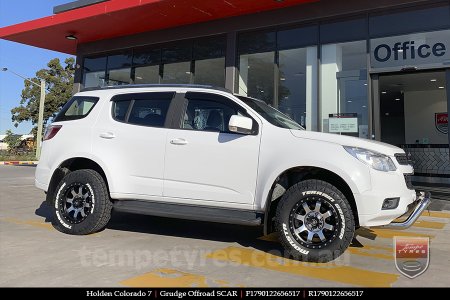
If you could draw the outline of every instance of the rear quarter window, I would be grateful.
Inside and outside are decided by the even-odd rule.
[[[87,116],[92,110],[97,103],[99,99],[98,97],[74,96],[64,105],[62,109],[55,118],[54,121],[55,122],[74,120],[81,119]]]

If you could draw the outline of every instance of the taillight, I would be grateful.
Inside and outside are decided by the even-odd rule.
[[[52,139],[59,131],[62,127],[62,125],[50,125],[46,130],[44,136],[44,141]]]

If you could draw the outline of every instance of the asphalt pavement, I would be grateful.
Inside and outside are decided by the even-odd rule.
[[[239,226],[118,213],[114,213],[111,222],[104,231],[86,236],[72,236],[63,234],[53,229],[49,218],[50,214],[43,192],[34,187],[34,166],[0,166],[0,286],[31,287],[201,287],[289,287],[396,286],[411,287],[450,286],[450,278],[448,271],[450,267],[450,202],[437,202],[433,204],[431,213],[425,212],[414,226],[405,231],[360,228],[350,248],[337,260],[324,264],[317,264],[298,262],[282,257],[280,246],[275,235],[263,236],[261,228]],[[394,265],[393,236],[429,237],[431,250],[429,267],[426,272],[413,280],[400,274]]]

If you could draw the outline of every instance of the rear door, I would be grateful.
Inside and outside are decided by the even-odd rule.
[[[257,122],[254,118],[254,132],[250,135],[245,135],[233,133],[228,130],[228,123],[231,116],[235,114],[239,114],[248,116],[246,110],[227,97],[215,94],[203,92],[188,92],[185,96],[185,105],[177,129],[170,129],[167,136],[166,145],[164,196],[172,198],[252,205],[254,200],[256,185],[260,139]]]
[[[93,150],[108,168],[112,182],[111,191],[114,197],[144,199],[149,196],[162,196],[163,190],[164,160],[167,133],[166,124],[170,122],[169,113],[175,92],[147,92],[118,95],[112,98],[108,106],[104,111],[94,130],[93,141]]]

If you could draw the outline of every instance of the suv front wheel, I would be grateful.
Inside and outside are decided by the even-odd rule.
[[[107,187],[101,175],[97,171],[86,169],[69,172],[61,181],[56,189],[55,195],[52,202],[53,225],[56,229],[64,233],[76,235],[84,235],[94,233],[103,229],[110,220],[112,207]]]
[[[276,228],[279,233],[280,240],[289,255],[295,259],[304,261],[319,262],[325,262],[333,260],[342,254],[349,246],[353,238],[355,230],[355,226],[354,217],[349,203],[344,195],[334,186],[326,182],[319,180],[306,180],[296,184],[289,188],[283,196],[278,205],[276,213]]]

